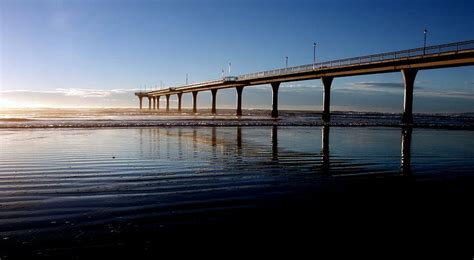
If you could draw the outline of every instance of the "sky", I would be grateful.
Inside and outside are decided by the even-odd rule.
[[[287,1],[255,0],[150,1],[100,0],[0,0],[0,107],[138,107],[138,99],[133,95],[134,91],[154,89],[184,84],[188,73],[189,83],[221,78],[222,69],[228,74],[228,63],[232,63],[231,74],[236,75],[285,67],[286,56],[290,67],[313,63],[313,42],[317,42],[316,61],[324,61],[422,47],[424,29],[428,29],[427,46],[474,39],[474,1],[445,0],[373,1],[291,0]],[[420,71],[415,82],[414,113],[474,112],[474,66]],[[331,96],[331,110],[401,112],[403,105],[403,84],[401,72],[375,75],[337,78],[333,81]],[[322,85],[320,80],[283,83],[280,87],[280,109],[322,110]],[[271,88],[268,84],[243,89],[243,108],[271,109]],[[235,108],[235,89],[218,91],[217,108]],[[198,94],[198,107],[210,107],[210,93],[204,92]],[[184,94],[183,107],[191,107],[191,94]]]

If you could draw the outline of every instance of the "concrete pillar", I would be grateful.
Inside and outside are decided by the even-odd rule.
[[[236,115],[238,116],[242,116],[242,96],[243,86],[238,86],[237,88],[236,86],[237,94],[237,108]]]
[[[158,111],[160,108],[160,97],[162,96],[158,96],[156,97],[157,99],[157,105],[156,103],[157,106],[156,107]]]
[[[323,110],[322,117],[323,121],[327,123],[328,122],[330,121],[330,90],[333,79],[333,77],[321,77],[324,89],[323,96]]]
[[[168,95],[165,95],[166,99],[166,110],[168,113],[169,109],[169,104],[170,98],[170,94],[166,94]]]
[[[408,127],[406,126],[402,128],[401,137],[401,152],[400,171],[401,175],[407,176],[411,174],[411,147],[412,131],[412,127],[410,126]]]
[[[413,109],[413,95],[414,83],[417,72],[417,70],[415,69],[404,69],[401,71],[403,76],[404,82],[404,109],[402,117],[402,123],[405,124],[412,124],[413,122],[412,107]]]
[[[182,104],[182,93],[178,93],[177,95],[178,101],[178,110],[179,114],[181,112]]]
[[[193,113],[197,113],[197,96],[198,92],[197,91],[193,91],[192,94],[192,101],[193,109]]]
[[[143,108],[143,97],[141,96],[139,96],[139,107],[141,111]]]
[[[153,101],[153,110],[157,109],[156,108],[156,97],[152,97]]]
[[[152,99],[149,95],[148,98],[149,106],[149,110],[151,110],[152,104]]]
[[[280,82],[273,82],[275,83],[271,83],[272,89],[272,110],[271,117],[276,118],[278,117],[278,92],[280,84]]]
[[[216,99],[217,89],[213,89],[211,90],[212,98],[212,106],[211,113],[215,115],[216,113]]]

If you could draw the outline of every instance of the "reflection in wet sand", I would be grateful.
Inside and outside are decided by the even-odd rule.
[[[278,127],[273,125],[271,133],[272,145],[272,159],[275,160],[273,161],[278,160]]]
[[[322,169],[323,173],[328,174],[330,173],[330,164],[329,145],[329,136],[330,126],[325,124],[322,128],[322,145],[321,149],[322,163]]]
[[[321,126],[321,145],[319,153],[298,151],[293,151],[293,147],[289,146],[281,147],[279,144],[279,131],[286,133],[288,128],[277,126],[272,126],[269,130],[270,146],[264,143],[260,144],[253,141],[247,145],[253,149],[243,149],[244,143],[253,138],[247,138],[246,133],[249,128],[236,127],[180,128],[166,128],[165,130],[157,128],[140,129],[140,147],[143,154],[143,145],[153,145],[158,150],[160,150],[160,145],[164,140],[167,159],[174,159],[173,151],[176,151],[178,160],[186,159],[187,148],[192,146],[193,156],[194,160],[199,157],[199,150],[207,146],[212,152],[212,159],[218,158],[224,154],[231,154],[235,153],[235,158],[239,158],[240,163],[242,158],[252,158],[256,164],[265,164],[268,158],[264,156],[269,154],[269,161],[280,167],[286,167],[290,161],[296,161],[288,158],[299,158],[307,163],[311,162],[319,165],[318,172],[324,175],[333,174],[341,176],[345,174],[355,173],[360,174],[364,173],[362,166],[366,164],[356,164],[355,167],[349,167],[352,163],[349,159],[339,158],[331,166],[330,141],[330,125]],[[402,128],[401,133],[400,173],[408,176],[411,172],[411,144],[412,128]],[[148,132],[149,136],[145,138],[142,131]],[[366,173],[377,173],[377,171],[370,170]],[[387,171],[380,169],[381,173]],[[335,171],[330,170],[334,167]]]
[[[411,151],[412,127],[408,126],[407,127],[403,127],[401,131],[401,151],[400,170],[401,174],[405,176],[409,176],[411,173]]]
[[[327,215],[319,212],[338,212],[332,215],[345,217],[332,223],[337,226],[353,217],[361,200],[348,195],[339,201],[333,191],[361,191],[371,194],[361,199],[373,199],[375,194],[395,191],[395,202],[399,201],[400,190],[407,187],[400,175],[410,175],[414,181],[422,173],[425,180],[435,175],[436,187],[458,187],[452,184],[443,186],[443,176],[461,176],[463,191],[474,190],[472,182],[474,145],[473,132],[402,128],[400,137],[400,129],[390,128],[298,127],[271,126],[266,127],[174,127],[129,129],[47,130],[5,131],[0,152],[0,239],[0,249],[10,250],[5,255],[22,252],[26,244],[32,254],[47,247],[44,240],[50,239],[54,242],[47,245],[54,248],[56,241],[65,241],[65,248],[96,248],[98,238],[102,238],[106,247],[111,245],[109,238],[118,243],[132,243],[162,238],[154,246],[158,251],[162,241],[169,241],[168,234],[177,234],[178,241],[189,234],[188,228],[218,224],[216,229],[226,231],[236,223],[246,223],[235,229],[249,225],[259,227],[274,218],[277,227],[285,226],[292,228],[296,222],[304,229],[311,225],[319,230],[328,219],[316,221],[311,217]],[[318,212],[304,221],[294,210],[296,205],[309,213]],[[378,215],[380,205],[366,207]],[[337,208],[320,209],[320,205],[337,205]],[[417,149],[415,160],[410,154],[413,147]],[[45,138],[39,136],[54,136],[54,142]],[[424,182],[413,189],[423,188]],[[435,139],[444,140],[432,145]],[[341,202],[351,209],[340,207]],[[412,131],[416,131],[416,138],[412,138]],[[433,200],[437,208],[440,200]]]

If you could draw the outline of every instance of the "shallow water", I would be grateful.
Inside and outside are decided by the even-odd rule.
[[[446,209],[436,194],[448,195],[462,204],[473,202],[464,195],[471,194],[474,187],[474,132],[469,130],[409,129],[374,127],[300,127],[262,126],[258,127],[179,127],[100,129],[56,129],[0,130],[0,253],[9,256],[26,254],[55,255],[75,255],[86,248],[129,248],[132,243],[142,254],[155,239],[171,241],[176,234],[190,235],[191,230],[233,230],[245,226],[274,228],[273,217],[279,228],[300,225],[307,227],[317,224],[319,231],[327,219],[317,221],[321,208],[334,210],[356,220],[352,206],[358,203],[351,194],[364,194],[362,198],[410,196],[421,199],[406,207],[419,207],[420,200],[442,211]],[[398,198],[391,201],[390,210],[398,209]],[[332,208],[336,205],[346,205],[347,209]],[[452,209],[453,214],[459,214],[461,207]],[[373,209],[372,204],[356,207]]]

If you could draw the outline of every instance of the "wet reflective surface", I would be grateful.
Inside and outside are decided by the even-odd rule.
[[[459,130],[365,127],[174,127],[122,129],[64,129],[0,130],[0,254],[12,257],[24,255],[77,256],[109,252],[155,256],[170,246],[217,242],[244,236],[247,243],[254,240],[307,243],[316,243],[317,237],[302,239],[307,235],[316,233],[341,242],[356,239],[362,232],[384,237],[398,232],[424,237],[430,234],[446,234],[457,237],[472,230],[470,207],[474,184],[474,132]],[[443,221],[434,226],[424,223],[425,218]],[[392,222],[403,223],[405,228],[394,228]],[[443,213],[449,213],[448,217],[440,218]],[[463,239],[459,245],[470,240]]]

